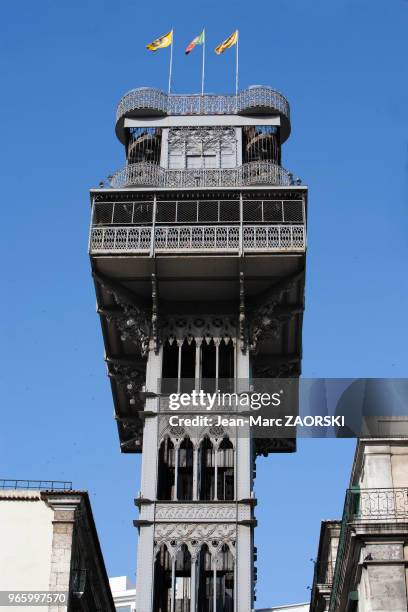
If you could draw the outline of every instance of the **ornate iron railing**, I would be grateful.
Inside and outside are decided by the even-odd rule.
[[[238,253],[242,247],[243,252],[276,251],[305,251],[305,229],[303,225],[230,225],[191,225],[187,226],[155,226],[153,239],[153,227],[128,226],[114,227],[92,227],[90,238],[90,254],[104,254],[118,252],[133,254],[182,252],[204,252],[213,251]]]
[[[346,494],[334,573],[329,612],[338,612],[339,608],[342,582],[345,574],[345,556],[348,540],[348,535],[350,524],[376,521],[381,522],[408,521],[408,488],[377,488],[375,489],[349,489]]]
[[[261,185],[282,185],[286,186],[293,185],[294,181],[292,173],[278,165],[268,161],[257,161],[248,163],[233,169],[185,169],[181,170],[167,169],[152,163],[144,162],[129,164],[110,177],[110,186],[117,189],[130,186],[178,188],[223,187],[231,187]]]
[[[283,115],[289,120],[290,116],[289,102],[281,93],[266,86],[254,86],[243,90],[236,95],[220,95],[216,94],[194,95],[169,95],[162,91],[154,88],[137,88],[130,91],[123,96],[118,105],[116,115],[117,122],[125,116],[135,112],[150,111],[164,115],[205,115],[236,114],[248,112],[255,109],[267,109],[271,113],[276,112]]]

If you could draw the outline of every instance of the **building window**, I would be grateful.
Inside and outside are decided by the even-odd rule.
[[[217,499],[225,501],[230,501],[234,499],[234,449],[232,443],[228,438],[224,438],[221,443],[218,449],[217,454]]]
[[[203,501],[214,500],[215,486],[214,454],[213,446],[208,437],[205,437],[202,441],[199,448],[198,459],[199,463],[198,467],[199,481],[199,499]]]
[[[227,545],[223,545],[218,563],[216,567],[211,564],[211,555],[207,546],[205,544],[200,551],[198,566],[199,585],[198,586],[198,612],[234,612],[234,559]]]
[[[237,155],[236,132],[234,127],[192,127],[188,128],[170,128],[168,134],[168,169],[177,169],[232,168],[237,166]]]
[[[170,339],[165,342],[163,348],[161,393],[166,394],[181,392],[190,393],[194,388],[203,390],[207,392],[213,392],[217,389],[224,392],[233,391],[235,370],[234,366],[235,356],[234,344],[230,338],[215,339],[210,337],[202,339],[198,342],[190,336],[180,340]]]
[[[161,501],[167,501],[173,499],[175,479],[175,450],[172,442],[167,436],[162,442],[159,449],[158,466],[158,476],[157,499]]]
[[[193,500],[193,469],[194,451],[192,443],[187,437],[181,444],[178,453],[178,464],[177,487],[177,500]]]
[[[153,612],[170,612],[172,609],[175,612],[190,612],[191,592],[191,556],[187,547],[184,543],[173,559],[172,559],[165,545],[161,546],[156,556],[155,562],[154,575]]]
[[[154,567],[154,583],[153,606],[153,612],[170,612],[171,608],[172,582],[172,565],[171,558],[166,546],[162,544],[156,556]]]
[[[200,445],[198,455],[199,493],[199,499],[203,501],[212,501],[216,500],[229,501],[234,500],[234,449],[232,443],[228,438],[224,438],[216,449],[209,438],[205,437]]]
[[[198,168],[196,169],[209,168],[217,168],[217,159],[215,154],[191,155],[188,154],[186,157],[186,168],[191,169]]]

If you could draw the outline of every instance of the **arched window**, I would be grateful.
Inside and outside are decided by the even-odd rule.
[[[190,393],[195,387],[195,372],[196,350],[196,343],[194,339],[190,338],[183,341],[181,349],[181,368],[180,375],[181,381],[180,388],[181,392]]]
[[[228,546],[224,544],[217,556],[219,559],[215,567],[212,563],[212,557],[206,544],[201,549],[198,561],[198,574],[199,578],[198,591],[198,612],[234,612],[234,558]]]
[[[172,582],[172,565],[171,558],[166,546],[167,545],[162,544],[156,556],[154,567],[154,581],[153,604],[153,612],[170,612],[171,608]]]
[[[216,608],[216,612],[233,612],[234,608],[234,558],[228,546],[224,544],[219,554],[219,561],[217,565],[216,578],[216,597],[217,603]]]
[[[214,500],[215,484],[214,455],[214,452],[212,444],[208,437],[205,437],[200,444],[198,456],[199,496],[199,500]]]
[[[160,445],[158,464],[158,476],[157,499],[161,501],[168,501],[173,499],[175,479],[175,450],[172,442],[167,436]]]
[[[194,453],[193,444],[189,438],[184,439],[179,448],[178,468],[177,489],[177,500],[193,500],[193,467]]]
[[[197,612],[214,612],[214,606],[213,579],[214,577],[211,565],[211,555],[207,545],[205,543],[201,549],[198,559],[198,566],[197,570],[198,576],[198,585]]]
[[[228,340],[222,339],[219,345],[218,374],[218,388],[223,392],[232,392],[234,388],[233,380],[234,378],[234,346],[232,340]]]
[[[218,448],[217,455],[217,500],[230,501],[234,499],[234,449],[232,443],[228,438],[224,438]]]
[[[216,347],[213,339],[208,340],[204,339],[201,348],[201,385],[204,391],[209,392],[214,392],[215,388],[216,366]]]
[[[165,394],[175,393],[178,389],[178,353],[179,349],[176,341],[170,342],[166,340],[163,346],[162,376],[161,392]]]
[[[190,612],[191,594],[191,555],[185,543],[177,553],[175,563],[175,578],[174,593],[175,599],[174,612]]]

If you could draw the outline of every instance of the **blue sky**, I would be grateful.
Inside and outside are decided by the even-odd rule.
[[[137,538],[131,522],[137,513],[131,502],[139,487],[139,457],[119,454],[111,399],[103,361],[103,349],[87,255],[89,212],[88,189],[123,164],[123,151],[114,134],[114,108],[123,93],[135,86],[149,85],[167,88],[168,49],[151,55],[144,48],[145,43],[175,27],[174,88],[176,92],[200,91],[200,58],[197,51],[185,58],[184,46],[206,26],[208,49],[206,91],[232,93],[234,86],[234,52],[216,57],[211,49],[237,27],[240,31],[240,85],[268,84],[282,91],[291,103],[293,133],[284,150],[283,164],[310,185],[309,238],[303,372],[305,376],[406,376],[408,291],[406,278],[407,246],[408,90],[406,41],[408,6],[407,0],[259,0],[255,3],[216,1],[143,3],[127,0],[84,0],[80,2],[3,0],[0,9],[0,97],[2,193],[1,272],[1,366],[0,477],[65,479],[74,481],[74,487],[89,489],[108,571],[111,575],[134,574]],[[355,445],[351,440],[300,440],[298,453],[259,460],[256,487],[258,498],[258,607],[308,600],[320,520],[340,516]]]

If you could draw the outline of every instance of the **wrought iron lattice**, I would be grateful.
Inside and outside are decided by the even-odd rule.
[[[245,126],[242,128],[243,142],[243,162],[249,162],[268,160],[279,164],[279,152],[278,129],[276,126],[265,126],[260,125],[256,126]]]
[[[196,95],[168,95],[163,91],[152,88],[141,88],[133,89],[123,96],[118,105],[116,115],[116,122],[133,111],[143,111],[152,110],[163,114],[176,115],[217,114],[237,114],[257,108],[266,108],[284,115],[289,119],[290,113],[288,101],[281,93],[268,87],[256,86],[244,90],[235,95],[218,95],[214,94]]]
[[[110,179],[110,186],[116,189],[131,186],[150,186],[174,188],[223,187],[233,187],[249,185],[283,185],[288,186],[294,184],[293,175],[281,166],[269,161],[258,161],[244,164],[235,168],[213,168],[165,169],[155,164],[144,162],[129,164],[114,174]]]
[[[203,252],[211,250],[238,252],[240,247],[240,235],[241,229],[239,225],[185,225],[181,226],[156,226],[154,234],[154,246],[152,242],[152,227],[122,227],[92,228],[90,240],[90,252],[94,254],[111,252],[146,253],[154,247],[154,251],[163,252],[185,251],[190,252],[198,251]],[[243,228],[242,247],[244,251],[273,251],[298,250],[302,252],[305,248],[305,231],[303,225],[269,225],[259,226],[245,225]]]
[[[160,163],[161,144],[162,128],[154,128],[144,127],[142,128],[129,128],[129,137],[127,145],[127,157],[132,163],[143,162]]]

